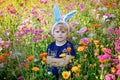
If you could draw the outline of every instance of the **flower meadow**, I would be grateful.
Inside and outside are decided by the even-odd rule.
[[[52,80],[56,77],[48,71],[46,61],[46,54],[47,56],[46,50],[47,46],[54,40],[49,33],[49,31],[51,27],[54,23],[53,10],[53,5],[56,4],[59,6],[61,13],[64,18],[65,14],[73,10],[77,10],[77,14],[76,14],[67,22],[75,29],[74,33],[70,33],[70,40],[74,45],[76,53],[76,57],[75,58],[71,60],[69,67],[71,67],[71,71],[67,71],[64,66],[61,71],[59,76],[63,80],[120,80],[120,13],[119,15],[120,11],[119,7],[120,5],[120,0],[0,0],[0,80]],[[61,55],[64,56],[65,58],[65,55]]]

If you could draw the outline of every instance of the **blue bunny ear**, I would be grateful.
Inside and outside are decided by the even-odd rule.
[[[54,11],[54,18],[56,22],[60,22],[61,21],[61,17],[59,9],[57,5],[54,5],[53,11],[54,9],[53,13]]]
[[[73,11],[69,13],[64,17],[63,21],[65,21],[65,22],[71,18],[71,16],[75,14],[76,12],[76,10]]]

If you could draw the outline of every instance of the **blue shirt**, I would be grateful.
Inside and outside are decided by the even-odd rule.
[[[75,52],[73,44],[71,42],[67,41],[64,45],[60,46],[57,46],[55,42],[53,42],[49,45],[48,46],[47,50],[48,56],[54,56],[54,58],[61,58],[60,55],[60,54],[65,53],[70,55],[75,56],[76,53]],[[59,67],[51,67],[51,70],[53,74],[58,74],[59,70]],[[70,47],[71,49],[71,51],[69,52],[67,51],[67,47]]]

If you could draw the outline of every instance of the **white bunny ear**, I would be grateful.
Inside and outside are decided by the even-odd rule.
[[[60,10],[59,9],[57,5],[54,5],[54,9],[53,10],[54,14],[54,18],[56,22],[60,22],[61,20]]]
[[[69,13],[64,17],[63,21],[65,21],[65,22],[71,18],[71,16],[75,14],[76,12],[76,10],[73,11]]]

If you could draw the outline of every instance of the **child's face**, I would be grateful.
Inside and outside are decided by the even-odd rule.
[[[54,37],[56,41],[61,42],[63,42],[67,40],[67,35],[68,37],[67,31],[68,30],[66,30],[62,27],[56,27],[53,32],[53,37]]]

